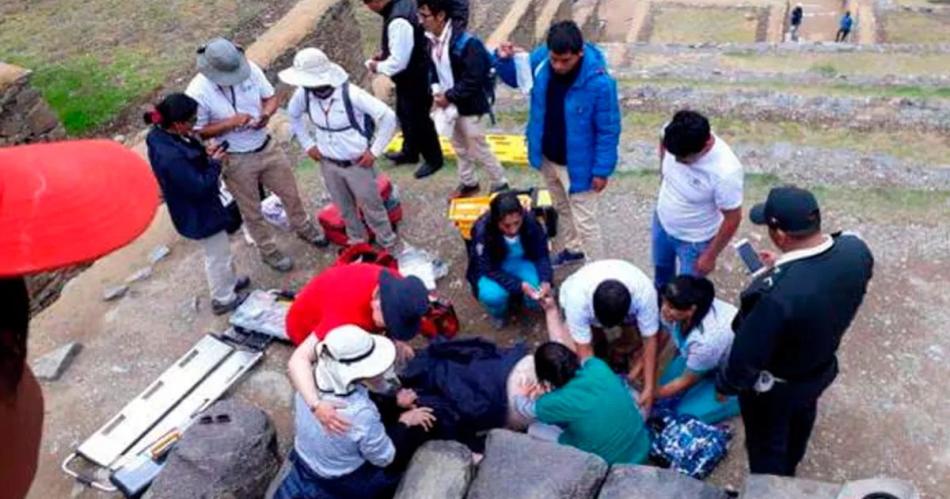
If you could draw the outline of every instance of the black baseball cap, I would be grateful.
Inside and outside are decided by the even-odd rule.
[[[750,219],[754,224],[767,226],[792,234],[812,232],[820,227],[820,210],[816,199],[810,191],[793,186],[782,186],[771,189],[765,202],[754,205],[750,211]]]
[[[391,338],[403,341],[407,341],[413,338],[419,330],[422,316],[428,311],[429,304],[428,291],[424,284],[419,278],[414,276],[400,277],[391,273],[387,268],[380,273],[379,283],[381,307],[386,328]]]

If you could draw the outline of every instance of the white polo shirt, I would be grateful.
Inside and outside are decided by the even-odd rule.
[[[710,240],[716,235],[723,220],[722,210],[731,210],[741,207],[743,200],[743,167],[729,146],[715,134],[715,145],[694,164],[686,165],[678,162],[673,154],[665,153],[662,165],[662,180],[657,203],[657,215],[664,230],[672,237],[689,242],[704,242]]]
[[[567,278],[561,286],[559,296],[560,305],[565,312],[567,326],[573,339],[577,342],[587,344],[591,343],[591,326],[600,327],[594,313],[593,298],[595,290],[602,282],[612,279],[621,282],[631,294],[631,304],[624,324],[636,324],[643,337],[653,337],[658,329],[658,310],[657,295],[652,281],[638,268],[629,262],[614,259],[597,261],[585,265]]]
[[[187,87],[185,93],[196,100],[199,106],[195,128],[200,129],[210,124],[228,119],[239,112],[248,114],[256,121],[262,114],[262,100],[272,97],[276,92],[258,65],[248,60],[251,69],[249,78],[235,86],[220,86],[200,74],[196,75]],[[268,135],[266,128],[255,129],[249,125],[225,133],[217,138],[229,142],[229,152],[239,153],[254,151],[264,145]]]
[[[731,324],[738,311],[736,306],[715,298],[710,309],[699,325],[688,332],[680,332],[688,336],[676,339],[678,351],[685,357],[687,369],[698,374],[706,373],[715,369],[727,362],[734,338],[734,334]]]

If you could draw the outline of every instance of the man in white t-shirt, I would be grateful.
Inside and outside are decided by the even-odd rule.
[[[203,139],[215,138],[219,143],[227,142],[231,160],[221,176],[236,201],[249,233],[256,243],[264,263],[279,271],[285,272],[292,269],[293,261],[278,249],[269,226],[261,213],[259,184],[276,193],[286,210],[290,224],[300,238],[319,247],[326,247],[328,242],[324,234],[309,218],[300,198],[297,185],[289,159],[267,132],[266,125],[279,106],[275,92],[260,67],[247,59],[242,49],[226,39],[216,38],[198,50],[197,61],[199,74],[195,76],[184,92],[197,101],[199,105],[195,129]]]
[[[635,328],[643,339],[642,357],[630,358],[628,378],[632,381],[644,381],[639,401],[643,413],[648,413],[654,397],[656,381],[657,332],[659,327],[659,318],[657,294],[649,277],[634,265],[622,260],[600,260],[585,265],[567,278],[560,287],[559,298],[560,306],[564,310],[565,320],[561,322],[559,313],[546,314],[550,337],[572,346],[581,359],[594,355],[596,350],[602,355],[601,348],[606,342],[605,328],[622,327],[625,334],[637,334],[631,330]],[[546,308],[549,304],[542,303]]]
[[[697,112],[685,110],[676,113],[664,130],[659,150],[662,180],[652,227],[652,248],[654,268],[654,283],[657,290],[678,274],[705,276],[715,269],[716,259],[734,235],[741,222],[741,209],[743,197],[743,167],[726,142],[712,133],[707,119]]]

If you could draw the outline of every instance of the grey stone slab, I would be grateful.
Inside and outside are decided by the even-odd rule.
[[[841,485],[811,480],[767,475],[750,475],[746,480],[739,499],[798,499],[802,498],[817,499],[836,499],[841,489]]]
[[[610,470],[598,496],[598,499],[652,499],[657,498],[680,499],[724,499],[728,497],[724,490],[669,469],[665,469],[652,466],[630,465],[614,465]]]
[[[157,263],[169,255],[171,251],[170,248],[164,245],[159,245],[153,249],[150,253],[148,258],[149,262],[153,265]]]
[[[125,282],[128,284],[131,284],[146,279],[151,276],[152,272],[152,267],[144,267],[138,270],[127,278]]]
[[[607,463],[599,457],[568,446],[540,440],[524,434],[503,430],[492,430],[488,436],[485,454],[467,494],[467,499],[589,499],[595,497],[608,469]]]
[[[429,498],[452,499],[463,499],[474,475],[474,468],[471,451],[464,445],[458,442],[446,441],[430,441],[416,451],[395,495],[395,499],[422,499]]]
[[[114,286],[106,289],[103,294],[103,301],[112,301],[118,299],[122,297],[127,293],[129,289],[128,285],[123,284],[123,285]]]
[[[38,358],[32,363],[31,367],[36,378],[41,380],[50,381],[54,381],[60,378],[63,373],[68,367],[75,356],[80,352],[82,345],[76,342],[71,342]]]

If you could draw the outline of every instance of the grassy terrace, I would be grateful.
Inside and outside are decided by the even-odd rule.
[[[934,87],[915,85],[902,85],[880,86],[849,84],[845,82],[802,85],[798,83],[787,83],[777,76],[775,80],[762,81],[728,82],[707,81],[684,79],[620,77],[619,81],[624,84],[633,85],[647,84],[661,86],[683,86],[708,88],[725,91],[732,90],[771,90],[805,96],[882,97],[897,97],[950,99],[950,86],[942,87]],[[813,70],[817,72],[828,71],[820,66]]]
[[[747,43],[755,42],[756,36],[757,19],[747,20],[743,14],[733,10],[681,7],[662,7],[655,13],[653,34],[650,39],[651,43],[699,43],[703,42],[722,43],[728,42]]]

